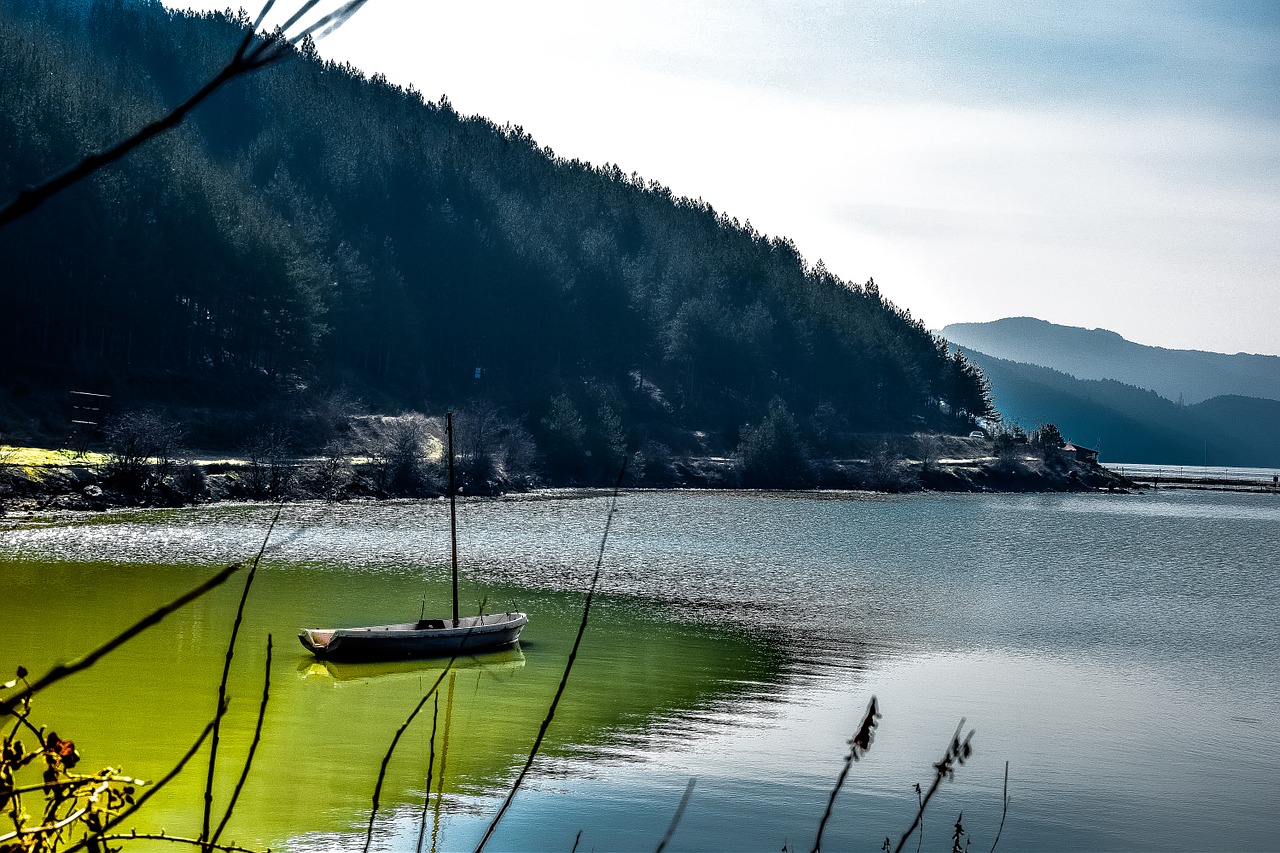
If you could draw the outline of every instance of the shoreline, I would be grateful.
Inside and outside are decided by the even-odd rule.
[[[182,463],[170,474],[151,478],[131,487],[113,481],[98,462],[7,466],[0,473],[0,513],[7,516],[48,511],[99,512],[119,508],[170,508],[232,502],[261,503],[320,501],[336,503],[370,500],[439,498],[447,493],[441,482],[430,482],[405,494],[378,487],[367,466],[349,462],[340,478],[325,470],[325,460],[294,459],[285,467],[281,488],[263,490],[261,476],[246,460],[221,459]],[[835,493],[852,491],[891,494],[920,492],[957,493],[1012,493],[1127,492],[1142,488],[1141,483],[1100,465],[1064,459],[1045,460],[1030,455],[1010,460],[978,455],[967,459],[923,460],[827,459],[812,461],[811,488],[762,488],[740,482],[732,457],[687,457],[676,460],[659,476],[627,477],[623,489]],[[458,490],[462,497],[500,497],[558,490],[592,493],[610,488],[606,484],[565,482],[547,478],[516,483],[498,481],[470,482]]]
[[[1272,468],[1256,468],[1200,466],[1168,466],[1143,463],[1108,463],[1103,466],[1130,480],[1138,487],[1155,489],[1170,488],[1193,490],[1231,491],[1251,493],[1280,493],[1280,470]]]

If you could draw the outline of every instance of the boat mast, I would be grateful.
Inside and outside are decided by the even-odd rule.
[[[458,578],[455,488],[452,413],[447,412],[446,429],[448,444],[450,515],[451,525],[452,579],[453,614],[453,624],[456,628],[459,623]]]

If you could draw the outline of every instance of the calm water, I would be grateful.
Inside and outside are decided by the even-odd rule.
[[[988,849],[999,823],[1003,765],[1009,761],[1010,808],[1000,845],[1007,850],[1275,850],[1280,836],[1280,580],[1280,500],[1270,495],[1164,491],[1145,495],[1019,496],[764,495],[745,493],[634,493],[622,496],[606,556],[603,592],[543,753],[489,849],[568,850],[581,830],[581,849],[653,849],[692,777],[697,786],[670,849],[807,849],[855,727],[873,693],[885,712],[872,750],[851,772],[826,834],[827,848],[877,850],[909,825],[916,796],[962,716],[975,731],[975,756],[940,790],[925,820],[924,849],[946,850],[959,811],[977,849]],[[275,642],[265,741],[226,839],[297,850],[360,849],[379,763],[395,731],[440,673],[441,664],[330,666],[313,663],[293,638],[299,626],[405,620],[446,607],[447,506],[438,502],[288,506],[254,587],[237,659],[219,795],[232,786],[254,725],[269,632]],[[377,850],[442,849],[473,848],[526,755],[565,664],[608,506],[603,496],[544,495],[460,506],[464,609],[520,607],[532,616],[520,649],[463,663],[409,730],[389,768],[374,839]],[[0,671],[23,663],[35,672],[83,651],[232,560],[254,553],[272,511],[257,505],[8,520],[0,530],[0,593],[8,617],[0,643]],[[87,764],[158,777],[212,716],[217,678],[240,585],[238,580],[172,618],[90,671],[40,697],[35,717],[76,740]],[[192,768],[147,807],[137,826],[197,833],[204,768]],[[437,753],[425,791],[434,716]]]

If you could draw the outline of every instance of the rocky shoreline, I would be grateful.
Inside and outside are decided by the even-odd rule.
[[[160,508],[245,500],[284,501],[318,500],[339,501],[439,496],[446,493],[446,480],[437,476],[409,492],[394,490],[367,465],[355,460],[336,465],[330,459],[300,459],[265,473],[243,459],[184,463],[171,472],[128,485],[110,477],[100,463],[12,467],[0,471],[0,512],[19,513],[59,510],[92,512],[124,507]],[[980,456],[951,459],[837,459],[813,460],[808,479],[813,490],[903,493],[924,491],[983,493],[1126,492],[1136,487],[1134,481],[1101,466],[1065,458],[1046,460],[1030,455],[1010,459]],[[743,489],[733,457],[689,457],[667,461],[660,471],[651,467],[625,479],[624,488]],[[600,485],[534,479],[516,483],[492,479],[483,481],[464,480],[458,491],[467,496],[492,496],[563,487]]]

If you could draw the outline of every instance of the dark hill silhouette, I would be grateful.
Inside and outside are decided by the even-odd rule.
[[[963,323],[946,326],[941,332],[951,341],[1002,359],[1052,368],[1082,379],[1106,379],[1153,390],[1169,400],[1194,404],[1222,394],[1280,400],[1280,356],[1244,354],[1231,355],[1193,350],[1168,349],[1133,343],[1112,331],[1063,326],[1028,317],[1013,317],[986,323]]]
[[[443,96],[438,102],[318,58],[305,44],[291,60],[219,90],[184,123],[0,232],[4,303],[11,322],[0,342],[8,393],[0,401],[0,429],[53,420],[48,395],[74,388],[112,395],[117,406],[151,403],[185,407],[197,441],[234,443],[263,411],[281,419],[311,398],[347,394],[375,410],[421,409],[474,400],[504,408],[562,457],[595,460],[580,476],[613,477],[615,449],[656,436],[699,435],[705,450],[733,449],[743,423],[760,423],[776,398],[806,424],[820,418],[825,436],[860,430],[954,429],[988,406],[982,378],[905,311],[884,300],[874,283],[854,284],[806,263],[791,240],[764,236],[706,204],[619,169],[560,158],[518,128],[458,114]],[[244,34],[247,17],[173,12],[154,2],[0,0],[0,195],[7,196],[132,132],[190,94],[221,67]]]

